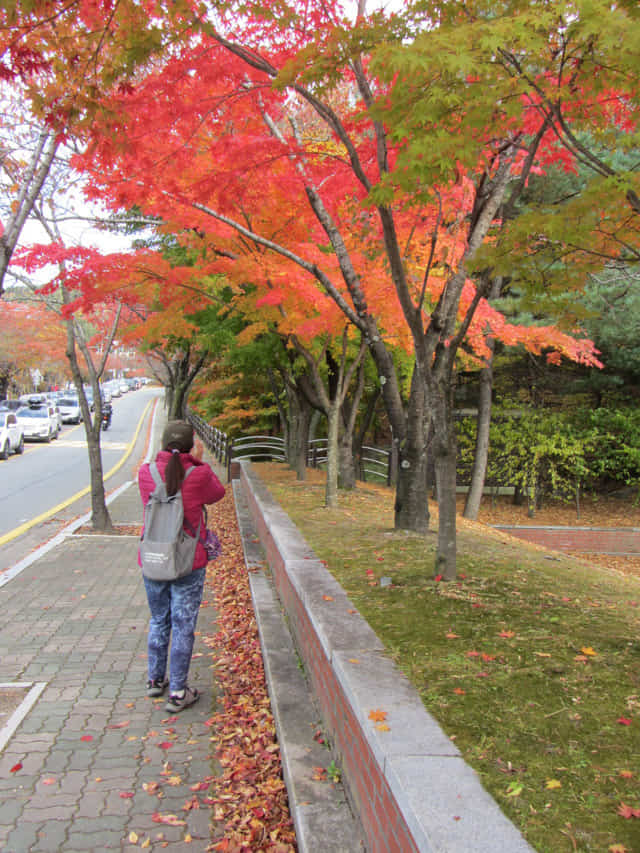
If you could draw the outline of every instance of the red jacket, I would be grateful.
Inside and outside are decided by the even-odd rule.
[[[195,469],[182,484],[183,509],[185,520],[197,531],[204,505],[218,502],[225,494],[225,489],[208,464],[197,460],[188,453],[180,453],[180,459],[185,470],[195,465]],[[141,465],[138,476],[138,483],[143,504],[146,508],[149,497],[155,488],[155,483],[148,464]],[[203,545],[199,542],[196,548],[193,568],[198,569],[207,565],[207,557]],[[164,472],[172,453],[168,451],[160,451],[155,460],[162,478],[164,479]],[[200,538],[204,539],[204,523],[200,529]],[[139,554],[137,563],[141,565]],[[188,524],[184,528],[189,530]]]

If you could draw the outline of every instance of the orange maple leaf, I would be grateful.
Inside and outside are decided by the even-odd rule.
[[[383,722],[387,717],[387,712],[379,709],[370,711],[369,715],[369,719],[373,720],[375,722]]]
[[[500,632],[499,636],[502,638],[512,638],[515,636],[515,632],[511,630],[504,630]]]

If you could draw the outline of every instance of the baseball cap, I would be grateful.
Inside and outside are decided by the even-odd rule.
[[[174,420],[167,423],[162,435],[162,448],[166,450],[170,445],[176,448],[182,452],[188,452],[192,449],[194,442],[194,434],[193,427],[188,422],[180,420]]]

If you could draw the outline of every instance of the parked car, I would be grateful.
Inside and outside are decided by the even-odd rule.
[[[15,412],[8,410],[2,410],[0,413],[0,458],[6,460],[12,451],[18,454],[22,454],[24,450],[24,434],[22,426],[19,423]]]
[[[24,405],[20,400],[12,399],[7,399],[0,401],[0,409],[7,410],[16,411]]]
[[[18,422],[23,429],[24,436],[25,440],[40,440],[48,442],[58,437],[58,418],[56,413],[54,407],[47,405],[42,406],[35,406],[23,407],[16,412]]]
[[[19,402],[24,406],[35,406],[44,404],[48,402],[47,394],[36,392],[20,395]]]
[[[73,423],[77,424],[82,420],[82,415],[79,401],[77,397],[70,396],[66,396],[60,398],[57,402],[63,423]]]

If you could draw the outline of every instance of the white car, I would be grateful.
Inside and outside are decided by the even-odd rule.
[[[12,451],[18,454],[22,454],[24,450],[24,436],[23,429],[19,423],[15,412],[11,411],[0,411],[0,458],[6,460]]]
[[[77,397],[69,396],[58,398],[57,404],[62,418],[62,423],[72,423],[77,424],[82,420],[82,415],[79,401]]]
[[[49,442],[53,439],[57,438],[59,429],[58,420],[54,407],[45,405],[37,407],[24,407],[16,412],[17,420],[23,430],[25,440],[40,440]]]

